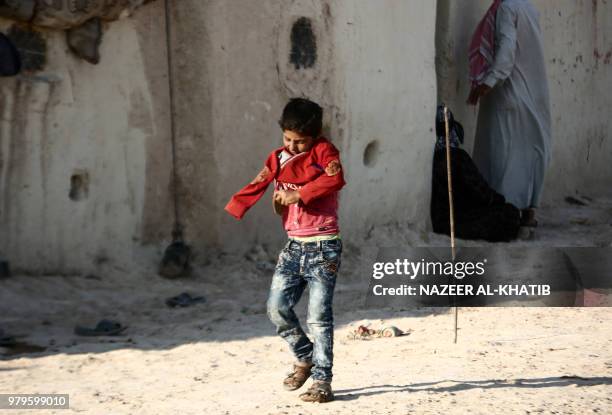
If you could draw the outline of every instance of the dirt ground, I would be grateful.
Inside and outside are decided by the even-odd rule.
[[[363,307],[368,281],[350,265],[358,254],[357,244],[347,241],[334,304],[336,313],[334,382],[336,401],[328,404],[305,404],[298,399],[299,392],[285,392],[280,385],[293,360],[281,338],[276,337],[264,311],[274,254],[259,248],[246,258],[228,254],[217,255],[208,265],[197,268],[191,278],[179,281],[163,280],[152,272],[118,270],[109,265],[96,275],[34,277],[18,275],[0,281],[0,326],[23,343],[20,350],[0,348],[0,393],[69,393],[71,410],[9,411],[5,413],[180,414],[441,414],[561,414],[612,413],[612,308],[461,308],[459,314],[459,342],[453,345],[453,315],[449,309],[368,310]],[[515,243],[538,246],[612,246],[612,201],[601,200],[582,207],[567,205],[541,212],[542,225],[536,240]],[[392,225],[370,231],[368,243],[445,245],[449,240],[440,236],[420,233]],[[75,324],[93,324],[101,318],[115,318],[129,327],[118,337],[86,338],[73,334]],[[362,340],[349,339],[349,334],[362,323],[374,328],[390,324],[412,333],[398,338]],[[182,310],[165,307],[164,299],[185,291],[206,296],[206,302]],[[300,304],[299,313],[304,322],[304,305]]]

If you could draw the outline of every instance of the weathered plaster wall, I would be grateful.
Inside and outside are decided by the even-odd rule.
[[[187,238],[200,260],[219,250],[246,251],[256,243],[269,243],[274,249],[285,239],[278,218],[271,213],[270,194],[239,223],[221,210],[231,194],[256,175],[269,151],[281,143],[277,120],[288,97],[303,95],[318,101],[325,107],[325,131],[341,150],[348,183],[341,198],[341,224],[346,241],[360,240],[376,225],[399,222],[427,228],[436,85],[434,39],[436,35],[439,96],[448,102],[465,126],[471,149],[475,112],[463,104],[467,93],[465,48],[474,27],[489,1],[437,1],[417,0],[268,0],[264,1],[182,0],[172,12],[175,77],[179,207]],[[106,24],[99,66],[79,61],[66,51],[63,32],[43,31],[49,49],[48,64],[43,72],[0,81],[0,254],[10,260],[13,268],[41,272],[87,272],[106,262],[127,270],[142,263],[154,264],[168,241],[173,219],[171,172],[172,168],[163,2],[158,1],[142,7],[130,18]],[[610,190],[612,145],[609,139],[610,72],[612,6],[600,1],[539,0],[544,32],[555,123],[554,156],[545,196],[548,203],[580,189],[588,195]],[[310,18],[317,45],[317,58],[314,67],[296,70],[289,60],[291,25],[300,17]],[[77,201],[69,199],[71,174],[85,171],[89,178],[89,194]],[[0,29],[12,23],[1,20]]]
[[[277,121],[288,98],[303,95],[320,102],[325,108],[325,131],[341,151],[348,183],[341,198],[342,231],[347,241],[365,237],[375,225],[408,221],[422,228],[427,226],[431,160],[431,130],[436,98],[434,51],[435,1],[326,0],[208,1],[184,0],[173,3],[173,49],[175,76],[179,211],[187,239],[201,260],[218,250],[246,251],[256,243],[268,243],[275,249],[284,238],[279,219],[272,214],[269,195],[239,223],[222,210],[230,195],[257,175],[268,152],[282,143]],[[171,157],[163,2],[154,2],[138,10],[132,18],[107,24],[101,50],[101,63],[96,67],[75,59],[65,50],[63,33],[44,32],[51,53],[45,73],[0,81],[2,96],[2,119],[0,157],[0,194],[2,198],[0,252],[17,268],[43,272],[73,272],[94,269],[107,261],[127,269],[144,261],[152,264],[166,243],[172,226]],[[314,67],[298,70],[289,62],[291,26],[300,16],[310,18],[317,43],[317,59]],[[76,169],[87,169],[90,180],[88,197],[74,202],[69,197],[70,177]]]
[[[10,260],[12,269],[43,273],[87,271],[109,261],[123,269],[139,263],[141,242],[160,240],[161,232],[151,230],[152,225],[168,233],[170,229],[168,191],[170,158],[166,104],[168,88],[163,89],[166,73],[163,63],[163,33],[159,28],[160,6],[152,5],[131,18],[111,23],[101,47],[103,61],[95,67],[74,57],[65,49],[64,32],[43,31],[48,50],[48,62],[44,71],[0,80],[0,254]],[[87,195],[79,200],[70,200],[71,176],[76,172],[87,172],[89,183]],[[156,207],[154,212],[144,209],[144,205]],[[2,20],[3,29],[12,23]]]
[[[569,195],[578,193],[589,196],[608,195],[612,192],[612,141],[610,135],[612,122],[608,114],[612,105],[612,96],[608,91],[612,90],[612,3],[600,0],[534,0],[534,4],[540,10],[551,96],[553,127],[553,160],[547,176],[544,192],[544,203],[554,203]],[[491,2],[487,0],[438,0],[436,37],[439,100],[447,102],[466,129],[466,146],[468,150],[472,148],[477,114],[473,107],[464,105],[469,91],[467,56],[467,49],[473,30]]]
[[[430,175],[431,149],[429,121],[435,110],[434,36],[435,6],[432,2],[391,0],[383,2],[371,0],[357,2],[333,1],[285,1],[243,2],[239,8],[225,1],[181,1],[176,18],[182,25],[177,31],[177,45],[202,45],[197,48],[179,47],[176,52],[187,73],[179,74],[180,122],[181,198],[184,202],[188,239],[198,246],[200,252],[215,246],[225,249],[248,249],[254,242],[278,244],[284,237],[278,218],[271,214],[270,193],[239,223],[221,210],[231,194],[257,175],[270,149],[280,145],[281,133],[276,123],[288,98],[303,95],[320,102],[325,108],[326,131],[341,151],[348,183],[341,196],[342,231],[348,238],[364,236],[375,224],[410,221],[426,227]],[[313,68],[296,70],[289,60],[291,25],[302,16],[311,20],[317,43],[317,61]],[[370,142],[376,142],[368,157],[368,165],[364,165],[364,151]]]
[[[385,2],[369,1],[339,2],[336,29],[336,38],[339,45],[337,65],[344,74],[337,91],[346,118],[344,134],[344,156],[349,174],[349,183],[344,194],[342,212],[349,229],[349,237],[361,237],[376,225],[398,223],[411,223],[418,229],[425,229],[429,223],[429,198],[431,182],[432,132],[436,101],[434,30],[435,14],[435,2],[394,0]]]

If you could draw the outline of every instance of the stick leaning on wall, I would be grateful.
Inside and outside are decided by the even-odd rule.
[[[451,248],[452,260],[454,264],[456,251],[455,248],[455,237],[454,216],[453,197],[452,184],[451,163],[450,140],[449,132],[448,109],[444,104],[445,139],[447,170],[447,180],[448,190],[449,210],[450,230]],[[456,304],[456,296],[453,296],[454,320],[454,343],[457,343],[458,321],[458,308]]]

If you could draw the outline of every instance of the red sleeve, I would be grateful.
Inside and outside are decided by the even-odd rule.
[[[268,186],[272,181],[278,168],[278,162],[275,151],[269,155],[263,168],[251,183],[247,185],[234,195],[232,197],[225,207],[226,211],[237,219],[241,219],[251,207],[257,203],[265,193]]]
[[[316,163],[320,165],[325,171],[314,180],[303,186],[299,191],[301,201],[307,206],[313,200],[325,196],[341,189],[345,184],[342,167],[340,161],[339,151],[328,141],[321,145],[321,149],[316,149],[315,153],[316,159]]]

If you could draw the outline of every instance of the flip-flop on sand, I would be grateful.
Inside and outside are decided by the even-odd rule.
[[[96,328],[89,328],[81,326],[76,326],[74,330],[75,334],[82,336],[113,336],[118,335],[128,328],[117,321],[104,319],[97,323]]]
[[[195,297],[188,293],[182,293],[178,295],[167,299],[166,304],[167,306],[172,308],[181,307],[187,307],[199,303],[205,303],[205,298],[201,296]]]
[[[377,338],[384,337],[388,338],[391,337],[398,337],[408,335],[411,333],[411,330],[403,331],[398,328],[394,326],[385,326],[378,330],[371,329],[366,326],[362,325],[348,334],[348,338],[354,340],[369,340],[373,338]]]

